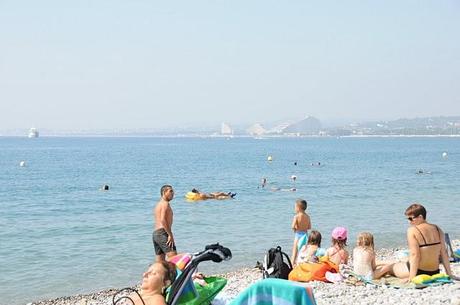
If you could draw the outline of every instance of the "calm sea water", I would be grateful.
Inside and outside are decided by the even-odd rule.
[[[36,139],[0,138],[0,300],[6,304],[24,304],[33,300],[94,291],[110,287],[124,287],[138,282],[143,271],[153,258],[152,233],[152,208],[158,199],[161,184],[172,184],[176,190],[176,197],[172,203],[175,214],[174,230],[179,252],[196,252],[209,243],[219,242],[233,250],[233,260],[219,264],[207,263],[200,265],[203,272],[218,273],[244,266],[253,266],[271,246],[280,245],[290,254],[293,235],[290,229],[295,198],[304,198],[309,202],[308,210],[314,227],[322,232],[325,247],[329,245],[329,234],[335,225],[349,227],[351,246],[357,233],[364,230],[374,233],[377,247],[404,246],[407,223],[403,213],[410,202],[419,201],[427,207],[429,220],[438,224],[454,238],[460,238],[459,220],[460,216],[460,138],[294,138],[290,139],[206,138],[40,138]],[[238,193],[235,200],[188,203],[183,196],[193,187],[206,191],[230,191]],[[270,187],[293,188],[292,175],[297,175],[296,192],[270,191]],[[258,187],[261,177],[267,177],[270,184],[264,189]],[[110,185],[110,191],[104,192],[97,190],[104,184]],[[416,175],[420,168],[432,174]],[[26,160],[27,167],[18,166],[21,160]],[[449,153],[447,159],[441,158],[444,151]],[[266,162],[269,155],[273,155],[273,162]],[[321,167],[310,165],[314,162],[321,162]]]

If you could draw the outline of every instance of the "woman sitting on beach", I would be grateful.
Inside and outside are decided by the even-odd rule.
[[[416,276],[422,274],[433,275],[439,273],[439,257],[448,276],[456,280],[460,279],[453,275],[451,270],[444,240],[444,233],[437,225],[426,222],[426,210],[421,204],[412,204],[406,209],[405,214],[411,226],[407,229],[407,238],[410,254],[408,263],[398,262],[392,266],[392,272],[396,277],[410,281]]]
[[[131,294],[130,297],[134,302],[134,305],[166,305],[166,301],[164,296],[166,288],[170,286],[176,277],[176,269],[175,265],[169,262],[162,261],[152,264],[144,274],[143,272],[143,277],[141,285],[141,289],[139,295],[135,293]]]

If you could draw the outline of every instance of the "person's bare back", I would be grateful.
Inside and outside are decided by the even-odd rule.
[[[311,225],[310,218],[308,214],[304,212],[298,212],[296,215],[295,227],[295,231],[299,231],[306,232],[311,229]]]

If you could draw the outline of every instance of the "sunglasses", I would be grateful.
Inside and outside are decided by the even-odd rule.
[[[420,215],[416,216],[407,217],[407,220],[412,221]]]

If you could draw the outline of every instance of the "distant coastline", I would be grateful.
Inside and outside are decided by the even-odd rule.
[[[231,136],[221,135],[160,135],[162,134],[154,135],[132,134],[133,135],[115,134],[49,134],[40,136],[40,138],[225,138],[229,139],[234,138],[243,138],[263,140],[266,139],[289,138],[322,138],[327,139],[336,138],[340,139],[341,138],[456,138],[460,137],[460,134],[448,135],[419,135],[421,134],[407,135],[403,134],[399,135],[345,135],[341,136],[325,135],[269,135],[260,137],[256,137],[249,135],[235,135]],[[28,138],[27,136],[17,135],[4,135],[0,134],[0,138]]]
[[[272,138],[313,137],[434,137],[460,137],[460,116],[415,118],[409,119],[400,119],[389,121],[379,121],[347,124],[340,126],[324,126],[320,120],[309,115],[302,119],[294,121],[285,121],[273,123],[264,123],[242,124],[233,126],[229,123],[222,122],[221,127],[215,126],[195,126],[183,124],[176,127],[162,128],[132,128],[122,129],[118,128],[86,129],[57,129],[45,128],[40,130],[40,135],[46,136],[77,137],[172,137],[177,138],[184,137],[207,137],[211,138],[218,137],[230,138],[235,137]],[[30,136],[30,132],[19,128],[0,130],[0,136]],[[36,131],[38,136],[38,129],[31,128]]]

